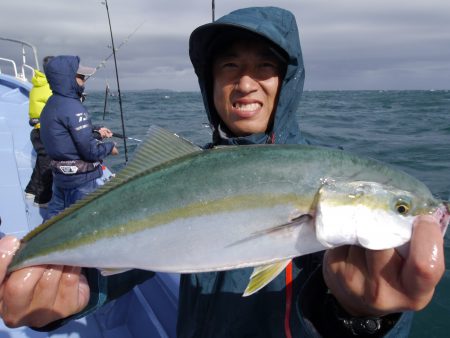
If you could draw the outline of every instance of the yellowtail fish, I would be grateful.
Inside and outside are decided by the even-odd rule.
[[[442,232],[446,230],[450,218],[448,203],[435,199],[424,184],[407,174],[374,160],[363,158],[335,149],[298,145],[270,145],[230,146],[204,150],[173,134],[157,127],[152,127],[149,139],[140,147],[133,161],[110,182],[26,235],[10,267],[10,271],[32,265],[45,264],[59,264],[98,268],[110,273],[135,268],[164,272],[190,273],[233,269],[243,267],[256,267],[244,295],[252,294],[268,283],[295,257],[346,244],[354,244],[376,250],[401,246],[410,240],[414,218],[421,214],[440,213]]]

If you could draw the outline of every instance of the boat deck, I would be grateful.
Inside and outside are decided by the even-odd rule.
[[[7,85],[13,83],[24,86],[24,88],[30,89],[29,83],[21,83],[13,77],[9,77],[2,75],[0,82],[0,157],[2,161],[0,180],[0,216],[2,220],[1,231],[10,234],[21,237],[33,227],[41,222],[42,218],[40,209],[33,207],[33,201],[26,201],[22,187],[26,185],[30,179],[34,158],[32,146],[29,138],[30,128],[28,125],[28,99],[24,91],[17,88],[12,88]],[[18,200],[22,202],[18,206]]]

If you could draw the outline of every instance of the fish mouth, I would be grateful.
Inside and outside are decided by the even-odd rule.
[[[444,235],[446,231],[450,221],[450,202],[446,201],[443,201],[441,205],[438,207],[434,213],[434,216],[438,218],[441,226],[441,230]]]

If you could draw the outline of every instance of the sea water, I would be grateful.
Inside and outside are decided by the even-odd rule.
[[[380,160],[402,169],[424,182],[437,197],[450,200],[450,91],[306,91],[303,95],[297,114],[301,130],[306,138],[313,143],[342,147],[348,151]],[[157,125],[170,130],[200,145],[210,142],[211,136],[200,92],[159,91],[122,91],[122,107],[126,136],[144,140],[149,126]],[[432,302],[415,316],[411,337],[446,337],[450,331],[450,238],[447,234],[445,241],[446,271],[436,290]],[[96,92],[89,94],[85,103],[95,123],[105,125],[115,132],[122,134],[121,116],[117,96],[108,96],[106,103],[104,93]],[[124,165],[124,145],[122,139],[115,139],[121,154],[115,157],[111,156],[107,158],[106,163],[113,171],[119,171]],[[139,142],[127,140],[127,156],[130,161]]]

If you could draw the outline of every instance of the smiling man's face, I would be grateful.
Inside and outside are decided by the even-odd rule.
[[[215,57],[213,64],[213,97],[215,107],[221,119],[235,136],[244,136],[256,133],[265,132],[272,121],[277,102],[277,98],[281,79],[281,66],[279,61],[269,48],[267,43],[257,40],[251,42],[247,41],[235,43],[223,53]]]

